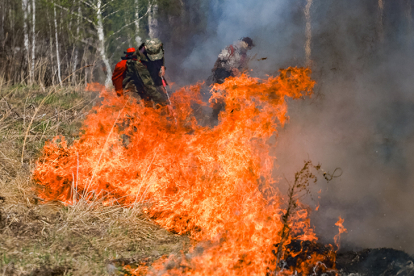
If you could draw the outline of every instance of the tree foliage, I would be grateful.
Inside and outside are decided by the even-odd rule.
[[[205,29],[209,1],[203,0],[62,0],[28,0],[28,10],[22,10],[22,0],[3,0],[0,6],[0,64],[0,81],[10,83],[40,83],[47,86],[58,82],[57,69],[57,52],[59,52],[62,79],[74,73],[74,77],[68,78],[68,82],[72,81],[77,82],[104,81],[127,47],[137,47],[137,41],[148,38],[149,30],[148,17],[152,11],[151,7],[156,4],[159,12],[151,15],[157,22],[158,33],[165,44],[169,44],[175,47],[183,47],[192,35]],[[31,50],[33,38],[35,38],[35,71],[32,78],[29,72],[32,53],[26,53],[24,48],[24,16],[26,12],[27,33]],[[103,39],[99,35],[99,15],[102,19]],[[88,64],[94,64],[91,69],[77,70]],[[36,6],[34,18],[34,23],[31,6],[34,1]],[[105,68],[105,57],[111,68]],[[32,27],[35,22],[35,31],[33,34]],[[56,8],[56,19],[53,15]],[[58,44],[59,51],[55,51]]]

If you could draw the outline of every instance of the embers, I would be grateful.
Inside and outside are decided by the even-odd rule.
[[[296,275],[323,275],[325,276],[336,275],[335,266],[335,262],[336,254],[331,245],[326,246],[320,243],[293,239],[290,244],[286,245],[283,256],[278,265],[279,272],[283,272],[284,270],[297,271],[301,271]],[[275,250],[272,251],[276,258],[277,256],[277,249],[280,244],[275,244]],[[274,272],[273,272],[267,275],[274,275]]]

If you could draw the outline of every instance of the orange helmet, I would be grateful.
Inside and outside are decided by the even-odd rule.
[[[135,53],[136,49],[135,51],[135,48],[128,48],[126,52],[123,53],[127,54],[131,54]]]

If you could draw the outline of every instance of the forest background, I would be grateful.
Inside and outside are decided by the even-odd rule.
[[[58,0],[54,1],[46,0],[5,0],[0,3],[0,80],[9,84],[23,83],[28,84],[37,84],[48,86],[61,83],[66,77],[65,84],[78,84],[98,81],[109,85],[113,67],[128,47],[136,47],[148,37],[160,37],[167,46],[167,51],[175,49],[173,54],[176,60],[192,47],[193,35],[202,33],[207,30],[207,18],[212,7],[220,8],[213,1],[201,0],[194,1],[176,0],[171,1],[163,0],[127,0],[123,1],[105,0]],[[87,65],[94,65],[84,70],[77,70]]]

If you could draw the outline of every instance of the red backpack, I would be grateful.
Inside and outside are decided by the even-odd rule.
[[[123,94],[123,81],[125,76],[125,72],[127,68],[126,64],[128,59],[134,59],[135,48],[128,48],[126,52],[123,52],[127,55],[124,57],[122,57],[122,61],[118,62],[115,67],[112,77],[113,86],[115,87],[115,90],[118,96],[122,96]]]
[[[122,60],[116,64],[112,77],[112,81],[115,88],[115,90],[118,96],[122,96],[123,94],[123,85],[122,85],[124,77],[125,77],[126,65],[127,60]]]

